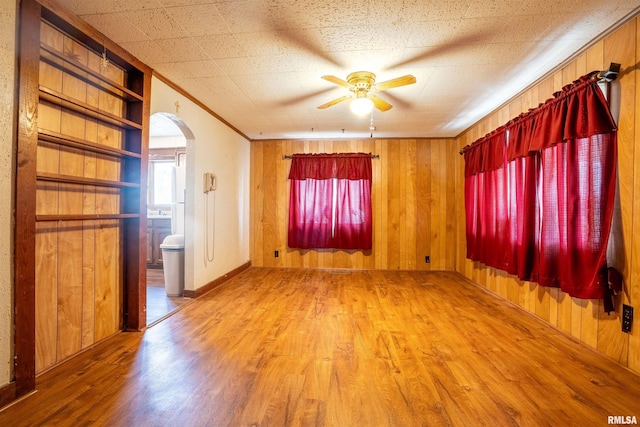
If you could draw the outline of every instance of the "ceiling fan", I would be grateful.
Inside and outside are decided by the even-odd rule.
[[[410,74],[375,84],[376,77],[374,73],[366,71],[358,71],[348,75],[346,81],[337,77],[330,75],[321,76],[323,79],[348,89],[352,93],[333,100],[317,107],[319,109],[325,109],[339,103],[350,99],[354,100],[351,105],[352,111],[356,114],[363,115],[369,113],[374,105],[379,110],[383,112],[387,111],[392,108],[391,104],[376,95],[374,93],[397,87],[416,83],[416,78]]]

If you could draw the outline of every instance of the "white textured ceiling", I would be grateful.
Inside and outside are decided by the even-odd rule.
[[[376,73],[378,82],[411,73],[418,79],[416,84],[380,92],[379,96],[395,107],[384,113],[373,110],[376,137],[450,137],[458,134],[636,10],[640,5],[640,0],[349,0],[226,0],[58,0],[64,5],[161,74],[184,89],[252,139],[358,137],[369,136],[369,117],[359,118],[350,113],[347,101],[324,110],[315,107],[350,92],[320,78],[328,74],[345,79],[350,72],[365,70]]]

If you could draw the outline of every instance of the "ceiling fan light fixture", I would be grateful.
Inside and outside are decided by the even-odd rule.
[[[372,110],[374,104],[369,98],[363,97],[358,97],[351,102],[350,107],[351,111],[355,114],[359,116],[363,116],[369,114]]]

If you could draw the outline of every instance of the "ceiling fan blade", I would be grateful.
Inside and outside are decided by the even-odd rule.
[[[325,109],[329,107],[334,105],[352,98],[354,96],[352,95],[347,95],[342,97],[341,97],[321,105],[316,108],[321,109]]]
[[[406,75],[379,83],[374,86],[375,90],[380,91],[386,90],[392,88],[416,83],[416,78],[412,75]]]
[[[374,95],[369,95],[368,97],[373,103],[375,107],[379,110],[383,112],[390,110],[393,106],[387,102],[379,97]]]
[[[315,97],[335,90],[333,87],[327,87],[329,88],[322,89],[314,92],[301,95],[281,100],[277,105],[284,106],[288,106],[297,104],[306,100],[309,98]]]
[[[293,46],[328,62],[342,69],[343,65],[334,57],[320,44],[311,37],[305,37],[305,29],[299,27],[299,24],[294,17],[290,17],[279,15],[273,16],[265,21],[266,26],[273,32],[278,34],[285,42]]]
[[[346,81],[334,76],[330,75],[329,75],[322,76],[323,79],[348,89],[351,89],[352,86],[347,82]]]
[[[386,92],[385,94],[385,98],[387,98],[391,101],[395,107],[406,109],[411,108],[412,104],[401,98],[395,95],[391,92]]]
[[[469,45],[479,44],[487,40],[491,37],[490,33],[486,31],[482,31],[477,33],[467,35],[439,45],[434,46],[412,57],[393,64],[386,68],[390,69],[420,62],[450,51],[454,49],[458,50],[463,49]]]

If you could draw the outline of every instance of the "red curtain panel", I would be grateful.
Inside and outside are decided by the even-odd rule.
[[[467,257],[542,285],[558,287],[570,295],[579,298],[603,298],[608,294],[606,251],[613,212],[616,181],[617,130],[606,101],[594,78],[595,72],[582,77],[537,108],[521,115],[465,148],[465,194]]]
[[[289,178],[291,182],[288,233],[288,246],[292,248],[310,249],[315,248],[329,248],[349,250],[370,250],[372,245],[371,182],[372,176],[371,155],[363,153],[343,153],[339,154],[293,154]]]

